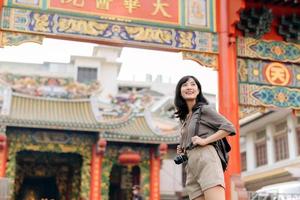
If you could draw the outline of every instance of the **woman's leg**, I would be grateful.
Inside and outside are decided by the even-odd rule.
[[[225,189],[221,186],[219,185],[208,189],[204,191],[205,200],[225,200]]]
[[[192,200],[205,200],[204,196],[203,195],[198,197],[197,197],[194,199]]]

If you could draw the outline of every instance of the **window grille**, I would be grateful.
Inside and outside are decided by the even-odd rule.
[[[97,68],[78,67],[77,80],[78,82],[83,83],[89,84],[97,80]]]
[[[266,140],[262,140],[264,141],[256,142],[255,146],[256,162],[256,166],[258,167],[264,165],[268,164],[267,163],[267,151]]]
[[[300,155],[300,127],[299,125],[296,129],[297,144],[298,151],[298,155]]]
[[[242,171],[246,171],[247,169],[247,156],[246,152],[242,152],[241,155],[241,169]]]
[[[287,122],[285,121],[275,125],[275,131],[274,142],[275,156],[275,160],[278,161],[283,160],[289,158],[288,140],[287,129]]]
[[[283,160],[289,158],[288,140],[287,133],[283,133],[283,134],[276,135],[274,138],[275,156],[275,160],[278,161]]]

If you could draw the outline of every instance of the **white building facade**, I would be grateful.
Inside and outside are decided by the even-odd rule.
[[[240,143],[242,174],[242,178],[248,191],[256,191],[264,186],[296,180],[300,179],[300,116],[296,116],[292,110],[283,109],[279,110],[269,111],[265,113],[258,113],[249,117],[240,120],[240,137],[241,135]]]

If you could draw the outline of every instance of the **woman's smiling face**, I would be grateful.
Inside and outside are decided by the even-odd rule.
[[[181,89],[181,97],[182,95],[183,99],[188,100],[195,100],[197,96],[199,93],[199,89],[196,83],[193,78],[189,78],[186,82],[182,84]]]

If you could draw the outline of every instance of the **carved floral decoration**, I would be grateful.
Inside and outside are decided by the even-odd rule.
[[[56,78],[52,77],[32,76],[17,75],[13,74],[4,73],[0,75],[0,80],[2,83],[10,86],[14,92],[40,97],[47,97],[58,98],[71,99],[88,98],[90,95],[101,91],[100,82],[96,81],[90,84],[85,84],[77,82],[70,78]]]
[[[131,111],[132,110],[137,112],[141,112],[145,110],[146,108],[150,106],[154,103],[153,99],[154,98],[147,94],[141,94],[133,92],[131,92],[124,94],[120,94],[116,96],[110,96],[112,107],[110,111],[113,113],[115,113],[118,115],[122,115]]]

